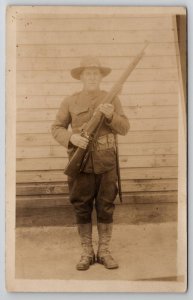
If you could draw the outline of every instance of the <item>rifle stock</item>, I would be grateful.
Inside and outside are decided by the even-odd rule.
[[[65,174],[71,177],[76,176],[74,175],[78,174],[81,169],[82,163],[87,152],[87,149],[83,149],[78,147],[77,148],[72,156],[70,160],[66,166],[64,170],[64,174]]]
[[[132,72],[142,57],[144,53],[145,48],[147,47],[149,43],[145,41],[145,44],[141,51],[140,51],[128,67],[123,73],[117,83],[113,86],[109,92],[104,98],[102,102],[103,103],[111,103],[116,95],[119,93],[121,87],[128,77]],[[75,151],[72,157],[67,165],[64,170],[64,173],[69,176],[75,176],[79,173],[81,169],[82,161],[84,158],[87,151],[87,149],[83,149],[78,147]],[[97,111],[85,126],[82,132],[82,136],[87,135],[85,136],[89,136],[94,133],[94,132],[99,124],[99,123],[102,124],[101,119],[103,122],[104,116],[100,111]]]

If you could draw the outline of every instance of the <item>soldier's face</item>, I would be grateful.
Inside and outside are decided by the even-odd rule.
[[[83,86],[84,90],[89,91],[94,91],[99,89],[100,83],[102,79],[102,75],[99,69],[97,68],[85,68],[81,74],[81,76],[80,78],[83,84]]]

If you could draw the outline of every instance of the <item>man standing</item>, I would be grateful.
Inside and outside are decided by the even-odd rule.
[[[117,174],[116,167],[115,134],[125,135],[129,129],[129,123],[127,118],[124,114],[119,100],[116,96],[110,104],[101,104],[107,92],[100,90],[100,85],[102,78],[108,75],[112,69],[100,65],[98,58],[94,57],[86,57],[82,59],[80,67],[71,70],[72,77],[82,82],[83,86],[83,90],[64,99],[56,116],[56,119],[51,128],[53,137],[62,145],[68,149],[69,159],[77,147],[85,149],[88,147],[89,157],[82,171],[74,177],[68,177],[69,193],[71,202],[74,208],[75,212],[78,229],[83,250],[80,261],[76,266],[77,270],[87,270],[91,264],[95,263],[95,256],[92,243],[92,216],[93,205],[94,203],[97,215],[97,226],[99,237],[99,242],[97,254],[97,262],[103,264],[106,268],[111,269],[118,268],[118,265],[111,255],[109,249],[109,244],[111,239],[114,207],[114,203],[117,193]],[[81,130],[84,124],[91,119],[97,109],[104,114],[105,119],[98,133],[97,139],[90,143],[88,139],[81,135]],[[67,130],[71,123],[72,132]]]

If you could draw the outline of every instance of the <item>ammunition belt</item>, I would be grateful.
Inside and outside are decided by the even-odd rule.
[[[115,138],[113,134],[112,133],[98,137],[94,144],[94,149],[98,151],[103,150],[109,149],[115,147]]]

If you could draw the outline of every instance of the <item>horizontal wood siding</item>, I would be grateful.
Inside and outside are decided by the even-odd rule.
[[[17,16],[17,163],[17,185],[18,205],[26,204],[40,206],[68,204],[68,189],[63,169],[67,161],[67,152],[51,137],[50,128],[58,108],[64,97],[80,90],[81,86],[80,82],[70,77],[70,70],[78,65],[81,57],[90,54],[99,56],[102,63],[112,68],[112,73],[103,80],[102,88],[108,91],[117,80],[127,66],[142,47],[147,39],[150,43],[145,54],[123,87],[120,97],[124,110],[130,121],[131,128],[126,137],[119,136],[120,160],[123,193],[124,199],[127,203],[134,203],[175,202],[177,198],[178,154],[178,73],[176,61],[176,37],[171,16],[161,15],[111,16],[83,15],[75,17],[71,15],[47,15],[43,14],[33,15],[22,14]]]

